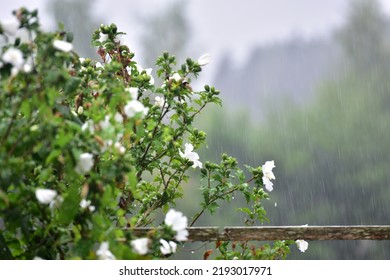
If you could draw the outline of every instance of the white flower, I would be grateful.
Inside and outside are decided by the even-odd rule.
[[[53,43],[54,48],[55,48],[61,51],[65,52],[69,52],[73,49],[73,45],[71,43],[61,40],[54,40]]]
[[[149,108],[144,107],[144,105],[140,102],[137,100],[132,100],[128,102],[124,108],[124,113],[129,117],[133,117],[138,113],[142,113],[142,117],[146,116],[148,112]]]
[[[31,65],[27,63],[25,63],[22,68],[23,70],[23,72],[28,73],[30,73],[32,70],[33,69],[32,65]]]
[[[24,62],[23,54],[19,49],[11,47],[4,52],[2,56],[2,60],[6,63],[10,63],[11,64],[18,69],[19,69],[23,66]]]
[[[131,243],[133,250],[137,253],[141,255],[145,255],[147,254],[149,249],[148,247],[149,239],[147,238],[141,238],[133,240],[132,239]]]
[[[118,112],[117,112],[114,117],[114,120],[119,123],[123,123],[123,116]]]
[[[178,82],[183,78],[179,75],[181,74],[175,73],[169,78],[175,80],[177,82]]]
[[[110,117],[107,115],[106,115],[104,120],[99,122],[99,124],[102,130],[105,130],[111,126],[109,119],[110,121]]]
[[[90,200],[82,199],[80,203],[80,206],[83,210],[84,209],[88,208],[90,212],[92,212],[96,209],[95,206],[91,205],[91,201]]]
[[[7,20],[0,23],[1,27],[5,33],[6,33],[9,35],[14,36],[17,32],[20,26],[20,23],[18,19],[14,17],[11,19]]]
[[[176,251],[177,245],[175,242],[171,241],[169,241],[169,243],[165,240],[164,239],[160,239],[160,242],[162,246],[160,246],[160,250],[163,255],[166,255],[177,252]]]
[[[193,168],[199,167],[202,168],[202,164],[199,160],[199,155],[195,152],[193,152],[193,145],[189,143],[186,143],[185,146],[185,150],[183,154],[179,148],[179,153],[182,158],[185,158],[193,162]]]
[[[271,181],[271,180],[276,178],[275,177],[272,171],[272,170],[275,166],[274,161],[266,161],[264,165],[262,165],[262,169],[263,175],[262,179],[266,189],[269,191],[272,191],[273,189],[273,184]]]
[[[275,167],[274,161],[267,161],[262,167],[262,169],[264,176],[268,178],[269,179],[275,179],[275,177],[272,171],[273,167],[274,169]]]
[[[131,88],[126,88],[125,90],[130,93],[131,98],[132,100],[136,100],[138,97],[139,89],[135,87],[129,87]]]
[[[210,63],[211,59],[211,55],[208,53],[207,53],[203,55],[198,59],[198,63],[200,66],[204,66]]]
[[[40,203],[45,204],[49,204],[55,201],[56,195],[57,197],[57,192],[54,190],[48,189],[44,189],[38,188],[35,192],[36,197]]]
[[[174,231],[176,231],[175,239],[178,241],[186,241],[188,238],[188,234],[187,225],[188,219],[180,212],[173,209],[170,209],[167,213],[164,221],[166,225],[170,226]]]
[[[100,245],[99,249],[96,252],[96,253],[100,260],[114,260],[115,258],[115,257],[111,252],[109,249],[109,243],[107,242],[102,242]]]
[[[100,33],[98,41],[102,43],[108,39],[108,34],[106,34]]]
[[[163,109],[167,107],[167,104],[165,103],[165,99],[164,97],[156,96],[155,99],[155,105]]]
[[[79,159],[75,168],[75,171],[80,174],[84,174],[90,171],[92,168],[94,164],[93,154],[88,153],[84,153],[80,155]]]
[[[308,248],[308,242],[307,242],[304,240],[296,240],[295,242],[298,248],[301,252],[305,252]]]

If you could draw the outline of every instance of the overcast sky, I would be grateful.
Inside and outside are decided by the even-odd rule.
[[[205,52],[210,52],[217,61],[221,58],[223,53],[231,53],[232,58],[241,60],[246,58],[246,54],[256,45],[267,44],[296,36],[302,36],[308,38],[328,35],[330,31],[343,23],[349,1],[345,0],[328,0],[324,1],[306,0],[211,0],[188,0],[187,16],[193,29],[194,43],[198,49],[198,53],[192,55],[199,55]],[[151,15],[160,11],[174,0],[97,0],[94,8],[97,14],[107,18],[107,22],[116,22],[120,29],[128,33],[127,41],[136,53],[139,47],[136,42],[137,33],[128,32],[132,27],[137,25],[135,21],[139,15]],[[46,27],[51,23],[51,19],[47,14],[45,5],[49,0],[15,0],[11,1],[3,1],[0,13],[0,20],[9,17],[12,10],[21,6],[26,6],[30,8],[39,8],[41,15],[41,21]],[[380,0],[387,14],[390,14],[390,0]]]

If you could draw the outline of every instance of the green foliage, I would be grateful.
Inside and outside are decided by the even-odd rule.
[[[203,67],[196,61],[189,59],[177,69],[175,57],[165,53],[157,59],[157,77],[161,79],[161,86],[155,86],[151,69],[143,69],[134,59],[134,53],[119,40],[121,33],[115,24],[101,26],[92,35],[92,44],[97,47],[102,63],[86,58],[80,58],[71,48],[72,35],[62,30],[55,32],[41,32],[36,11],[30,12],[23,8],[15,12],[18,21],[29,33],[29,40],[5,45],[2,49],[0,109],[0,210],[1,216],[0,259],[32,259],[36,257],[47,259],[109,259],[162,258],[176,252],[176,242],[183,242],[187,220],[181,213],[169,210],[184,194],[182,186],[189,179],[188,170],[202,165],[193,149],[197,149],[205,144],[207,134],[194,127],[194,120],[209,103],[221,104],[218,90],[208,84],[200,91],[192,90],[191,79],[198,76]],[[235,158],[223,154],[221,164],[206,162],[200,172],[207,183],[201,190],[204,198],[200,212],[194,216],[191,226],[207,210],[212,213],[224,201],[230,201],[235,193],[242,193],[249,207],[240,209],[248,215],[247,224],[267,220],[261,201],[269,197],[262,187],[262,169],[248,166],[249,180]],[[260,248],[253,258],[280,258],[280,251],[269,251],[266,255]],[[138,239],[131,230],[138,227],[151,227],[145,239]],[[164,223],[155,218],[162,213],[168,212]],[[231,255],[226,249],[222,254],[226,258]],[[10,37],[2,31],[2,37]]]

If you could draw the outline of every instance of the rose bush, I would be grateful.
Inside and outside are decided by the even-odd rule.
[[[5,259],[117,259],[162,258],[172,255],[178,250],[178,244],[188,239],[187,227],[196,223],[199,217],[207,212],[213,213],[223,201],[230,201],[233,195],[243,195],[247,203],[240,211],[248,215],[244,222],[248,225],[267,221],[261,201],[269,197],[263,186],[272,191],[273,161],[255,168],[247,166],[245,171],[240,168],[236,159],[223,153],[221,163],[212,163],[200,158],[196,151],[205,144],[206,134],[193,126],[194,120],[209,103],[221,104],[218,90],[208,84],[202,89],[192,89],[191,82],[211,60],[208,53],[197,60],[188,59],[177,68],[175,56],[165,53],[156,60],[156,69],[144,69],[136,62],[134,53],[120,41],[122,34],[115,24],[101,26],[92,36],[92,42],[101,58],[100,62],[80,57],[73,51],[72,34],[61,29],[56,32],[43,32],[40,28],[37,12],[22,8],[14,12],[13,20],[0,23],[0,33],[4,42],[1,49],[0,80],[0,258]],[[273,244],[255,247],[246,243],[231,246],[228,242],[216,243],[217,259],[285,258],[291,242],[278,241]],[[184,197],[183,186],[189,179],[188,169],[201,173],[201,191],[203,199],[198,213],[189,219],[174,209],[176,200]],[[151,227],[147,236],[136,236],[131,230],[138,227]],[[154,218],[160,213],[166,213],[163,221]],[[162,86],[155,85],[155,76]]]

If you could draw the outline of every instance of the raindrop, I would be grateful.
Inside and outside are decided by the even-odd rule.
[[[234,200],[235,198],[233,195],[232,199]]]
[[[277,203],[275,202],[274,206],[275,204],[275,207],[277,207]]]
[[[192,254],[196,253],[192,250],[191,253]]]

